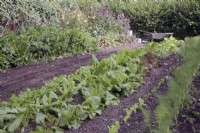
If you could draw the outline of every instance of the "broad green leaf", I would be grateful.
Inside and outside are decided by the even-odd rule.
[[[98,108],[99,108],[100,104],[101,104],[101,100],[100,97],[96,96],[92,96],[88,98],[87,98],[85,102],[83,104],[84,106],[88,106],[94,109],[94,110]]]
[[[59,121],[59,120],[56,116],[48,114],[47,116],[46,114],[46,118],[51,125],[52,126],[57,126]]]
[[[112,94],[108,92],[106,94],[105,105],[108,105],[106,106],[111,105],[118,105],[119,101],[119,99],[115,96]]]
[[[45,124],[45,119],[47,116],[42,113],[38,113],[36,116],[36,123],[38,124],[42,123]]]
[[[95,117],[96,113],[99,113],[99,109],[101,105],[101,101],[100,97],[96,96],[92,96],[87,99],[86,100],[83,104],[84,108],[87,112],[89,116],[91,119]]]
[[[0,122],[3,122],[5,120],[11,120],[15,118],[17,116],[13,114],[3,114],[5,115],[0,115]]]
[[[48,104],[48,98],[45,94],[42,98],[42,104],[45,106],[49,105]]]
[[[85,120],[87,116],[85,111],[83,110],[83,106],[77,105],[78,106],[74,106],[74,111],[73,111],[75,116],[81,120]]]
[[[9,125],[8,130],[9,132],[13,132],[17,129],[18,129],[22,122],[24,116],[25,115],[21,114],[20,115],[16,117],[14,121]]]
[[[57,99],[59,97],[52,91],[51,91],[48,98],[48,102],[51,103],[53,98]]]
[[[6,108],[2,107],[0,109],[0,115],[2,115],[10,113],[18,113],[18,110],[14,108],[12,108],[4,107]]]

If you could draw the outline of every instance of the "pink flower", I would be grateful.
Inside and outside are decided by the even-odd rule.
[[[10,26],[10,30],[13,31],[14,31],[15,26],[14,23],[11,23]]]
[[[109,10],[105,10],[105,14],[109,14]]]

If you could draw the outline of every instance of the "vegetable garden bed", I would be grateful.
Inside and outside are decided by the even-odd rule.
[[[194,36],[200,33],[199,17],[200,2],[197,0],[174,1],[170,0],[163,1],[151,0],[129,1],[77,0],[59,0],[50,1],[36,0],[38,1],[16,0],[14,1],[6,0],[0,2],[2,9],[0,9],[0,101],[0,133],[97,133],[196,133],[200,132],[200,104],[199,75],[200,63],[199,59],[200,55],[200,37],[185,38],[187,36]],[[147,40],[157,41],[162,43],[151,42],[147,45],[139,44],[134,44],[137,39],[139,43],[142,36],[147,36]],[[185,41],[177,40],[171,36],[171,32],[180,39],[186,38]],[[132,35],[136,31],[147,31],[138,36],[138,34]],[[100,52],[94,55],[91,53]]]
[[[31,129],[36,130],[34,129],[40,128],[35,132],[60,132],[69,128],[78,129],[88,118],[92,119],[97,118],[94,116],[102,114],[102,111],[111,105],[118,105],[120,101],[120,96],[128,96],[134,92],[141,92],[138,88],[144,81],[145,74],[149,74],[152,69],[160,65],[159,59],[177,51],[181,41],[178,41],[173,38],[169,38],[162,43],[163,44],[154,43],[142,49],[132,51],[128,50],[121,51],[116,55],[112,55],[108,58],[104,59],[99,62],[94,56],[92,59],[92,65],[81,68],[73,74],[69,76],[59,76],[48,82],[40,89],[31,91],[29,90],[22,93],[18,97],[14,95],[8,102],[2,102],[0,106],[1,121],[0,125],[4,131],[14,132],[16,131],[27,132],[27,126],[33,125],[37,125],[37,127],[33,126]],[[76,103],[74,99],[78,97],[80,91],[82,101]],[[22,127],[19,131],[18,127]]]
[[[33,89],[36,88],[41,87],[44,83],[46,81],[53,78],[53,77],[58,76],[64,74],[68,75],[74,73],[79,67],[91,64],[91,62],[92,54],[87,54],[85,55],[78,55],[61,59],[55,61],[47,62],[43,62],[23,67],[11,69],[4,73],[0,73],[0,99],[2,100],[6,100],[10,98],[10,97],[13,93],[18,94],[22,91],[23,91],[27,88]],[[113,53],[117,53],[117,51],[125,49],[132,49],[144,47],[146,45],[140,44],[135,44],[137,43],[133,44],[129,44],[117,47],[113,47],[108,49],[101,49],[99,53],[96,54],[96,57],[100,60],[107,57],[111,54]]]
[[[104,111],[102,115],[96,117],[92,120],[87,120],[79,129],[75,130],[71,129],[72,130],[67,130],[64,132],[69,133],[108,133],[108,126],[110,126],[116,122],[117,121],[119,121],[121,125],[120,126],[119,133],[145,133],[146,131],[145,126],[143,120],[143,115],[141,111],[137,110],[137,113],[132,114],[130,120],[129,118],[127,122],[125,125],[123,118],[126,114],[126,110],[125,109],[129,108],[133,105],[138,102],[139,98],[143,99],[147,96],[151,94],[153,89],[157,85],[161,78],[162,79],[167,79],[167,77],[171,76],[172,73],[175,68],[180,65],[181,61],[180,57],[176,55],[171,55],[171,56],[164,58],[161,62],[160,66],[151,70],[144,80],[145,84],[141,86],[137,89],[137,92],[132,94],[128,97],[124,97],[120,98],[120,104],[117,106],[113,106],[108,108]],[[156,104],[157,104],[156,100],[152,98],[152,95],[147,101],[145,104],[152,110],[155,109]],[[167,86],[162,86],[165,87]]]

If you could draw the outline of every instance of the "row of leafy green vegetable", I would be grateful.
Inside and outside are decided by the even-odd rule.
[[[51,60],[56,58],[73,54],[77,54],[89,52],[94,52],[98,50],[98,46],[96,40],[89,35],[89,34],[78,31],[80,30],[74,29],[66,29],[60,30],[54,27],[42,27],[38,29],[30,28],[29,28],[27,32],[22,32],[18,35],[14,34],[16,33],[10,32],[0,38],[0,71],[3,70],[13,67],[25,65],[29,63],[32,63],[37,62],[41,60]]]
[[[162,44],[154,43],[143,49],[139,49],[134,51],[125,50],[120,52],[116,55],[111,55],[110,57],[99,62],[94,56],[92,59],[92,65],[80,68],[76,73],[69,76],[59,76],[48,82],[41,89],[33,90],[29,90],[22,93],[18,96],[13,95],[9,101],[0,103],[0,132],[15,132],[19,127],[23,133],[30,122],[34,123],[38,126],[39,130],[34,132],[40,133],[46,131],[50,132],[57,131],[62,131],[62,128],[66,127],[71,128],[78,128],[88,116],[91,119],[97,115],[102,113],[103,109],[110,105],[116,105],[120,102],[118,96],[123,95],[127,96],[136,90],[138,86],[142,84],[145,73],[145,67],[140,61],[148,50],[149,51],[153,52],[163,57],[170,53],[177,51],[180,43],[181,42],[171,37],[163,42]],[[71,103],[74,96],[80,91],[84,99],[83,103],[75,105]]]

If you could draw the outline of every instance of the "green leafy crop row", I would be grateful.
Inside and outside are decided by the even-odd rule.
[[[14,132],[21,129],[21,132],[24,132],[29,123],[34,123],[38,126],[39,130],[34,132],[37,133],[49,132],[58,131],[62,132],[62,128],[78,128],[83,122],[87,118],[94,118],[97,114],[101,114],[104,108],[110,105],[117,105],[119,102],[119,96],[123,95],[127,96],[136,90],[138,86],[142,84],[145,73],[145,68],[140,61],[144,55],[151,48],[145,49],[146,48],[133,51],[128,50],[119,52],[117,55],[112,54],[109,58],[101,60],[100,63],[94,56],[92,59],[92,65],[80,68],[76,73],[69,76],[63,76],[57,77],[50,81],[46,82],[45,86],[40,89],[34,90],[28,90],[22,93],[18,97],[13,95],[9,102],[0,102],[0,126],[1,132]],[[83,99],[82,103],[77,104],[73,104],[74,98],[77,93],[81,93]]]
[[[128,95],[134,91],[143,81],[144,74],[144,68],[139,62],[143,52],[140,50],[133,52],[127,51],[121,52],[117,55],[113,55],[109,58],[98,62],[94,56],[92,62],[92,66],[83,67],[78,71],[74,74],[70,76],[64,76],[56,78],[52,81],[48,82],[43,88],[37,90],[24,92],[19,97],[13,96],[10,102],[1,103],[0,108],[1,119],[0,120],[0,127],[10,132],[14,132],[20,125],[27,126],[29,121],[34,121],[34,123],[41,124],[45,127],[49,126],[49,128],[55,127],[59,127],[78,128],[83,121],[86,117],[93,118],[97,114],[101,114],[103,108],[109,105],[117,105],[119,102],[118,96],[123,94]],[[81,104],[73,105],[69,103],[73,100],[73,96],[77,94],[80,90],[85,101]]]
[[[11,67],[20,66],[30,63],[39,61],[40,60],[50,60],[55,58],[64,56],[72,54],[76,54],[95,51],[99,48],[98,47],[96,41],[86,33],[83,33],[75,29],[67,30],[59,30],[55,28],[53,28],[43,27],[38,30],[31,28],[26,32],[19,35],[13,34],[15,33],[9,32],[7,35],[0,37],[0,70],[3,70]]]
[[[174,53],[178,52],[181,45],[181,43],[184,43],[181,41],[177,40],[173,37],[169,37],[171,38],[165,38],[163,42],[162,41],[162,46],[160,43],[154,42],[149,45],[149,47],[148,45],[146,49],[150,49],[148,50],[154,53],[160,57],[162,58]]]
[[[199,56],[200,58],[200,47],[199,42],[200,44],[200,37],[196,37],[188,39],[189,38],[187,38],[185,46],[182,47],[180,51],[183,57],[184,63],[183,65],[175,70],[173,79],[169,81],[169,89],[166,96],[162,97],[160,97],[159,101],[159,105],[156,110],[156,114],[158,125],[159,123],[158,132],[161,133],[168,133],[172,132],[171,128],[175,122],[176,119],[183,102],[186,97],[186,93],[188,89],[189,89],[193,79],[193,77],[200,65]]]

